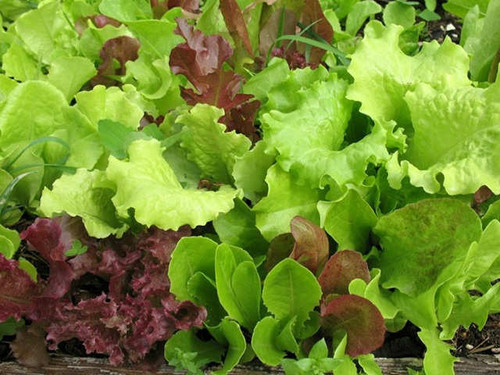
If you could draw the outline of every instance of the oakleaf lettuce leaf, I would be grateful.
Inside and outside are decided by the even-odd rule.
[[[107,178],[116,185],[116,194],[112,199],[118,214],[122,217],[126,218],[130,216],[129,209],[134,209],[134,217],[139,223],[149,226],[154,225],[162,229],[172,229],[177,230],[180,226],[188,224],[192,227],[203,225],[216,218],[218,214],[230,211],[234,206],[233,199],[237,196],[237,191],[223,185],[219,191],[189,190],[183,189],[172,169],[162,156],[162,148],[159,141],[153,140],[138,140],[130,144],[128,151],[129,160],[119,160],[111,156],[106,173]]]

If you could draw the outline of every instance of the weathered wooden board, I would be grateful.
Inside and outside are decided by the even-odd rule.
[[[147,371],[121,367],[117,368],[110,365],[106,359],[83,357],[83,358],[54,355],[51,360],[51,365],[38,369],[28,368],[21,366],[15,362],[4,362],[0,363],[0,374],[5,375],[23,374],[36,375],[58,375],[62,374],[89,375],[147,375]],[[482,355],[477,355],[469,358],[462,358],[455,364],[456,375],[491,375],[500,374],[500,356]],[[410,358],[388,359],[390,358],[376,358],[377,361],[384,375],[400,375],[407,374],[406,369],[409,367],[419,369],[423,363],[420,359]],[[278,369],[261,366],[239,366],[232,374],[261,375],[269,374],[280,375],[284,373]],[[167,366],[163,366],[154,374],[168,374],[172,375],[183,374]]]
[[[39,369],[28,368],[21,366],[15,362],[4,362],[0,363],[0,374],[5,375],[23,374],[36,375],[84,375],[144,375],[148,373],[147,371],[121,367],[117,368],[110,365],[106,359],[85,357],[83,358],[54,355],[51,360],[50,365]],[[469,358],[462,358],[456,363],[455,370],[457,375],[489,375],[500,374],[500,356],[482,355],[477,355]],[[422,360],[413,358],[376,358],[377,361],[384,375],[400,375],[407,374],[406,369],[409,367],[419,369],[422,365]],[[278,369],[262,366],[240,366],[232,372],[235,374],[260,375],[269,374],[280,375],[284,373]],[[163,366],[154,374],[168,374],[172,375],[183,374],[182,372],[176,371],[172,368],[167,366]]]

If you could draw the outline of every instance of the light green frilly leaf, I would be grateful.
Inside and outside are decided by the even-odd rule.
[[[123,217],[129,217],[130,209],[134,209],[134,217],[138,222],[147,226],[154,225],[162,229],[171,229],[176,230],[181,226],[187,224],[194,228],[199,225],[203,225],[216,218],[218,214],[230,211],[234,206],[233,200],[236,196],[237,191],[224,186],[218,191],[188,190],[183,189],[172,169],[162,156],[162,149],[160,141],[154,140],[139,140],[131,143],[128,150],[129,161],[122,161],[110,156],[106,174],[109,180],[116,184],[116,194],[112,199],[119,215]]]
[[[409,128],[411,123],[408,108],[404,98],[405,94],[417,84],[421,82],[430,84],[434,87],[461,86],[467,86],[471,83],[468,78],[469,59],[465,51],[459,46],[446,39],[441,46],[436,41],[424,44],[420,53],[414,56],[406,56],[399,47],[399,38],[404,29],[400,26],[392,24],[386,27],[377,21],[372,21],[365,28],[364,32],[365,36],[353,55],[348,71],[354,77],[354,83],[349,87],[347,98],[362,102],[360,111],[370,116],[374,119],[390,121],[395,120],[400,127]]]
[[[203,173],[202,177],[211,179],[216,182],[228,184],[232,182],[232,171],[237,157],[242,157],[251,145],[251,141],[245,136],[234,131],[230,132],[226,132],[226,125],[218,123],[218,119],[224,114],[224,110],[205,104],[198,104],[188,112],[178,117],[177,122],[184,125],[184,129],[181,146],[188,151],[188,159],[196,163]]]
[[[266,178],[266,182],[269,188],[269,192],[267,196],[261,200],[253,207],[256,217],[256,225],[259,229],[266,240],[270,241],[276,236],[282,233],[286,233],[290,231],[290,222],[293,217],[300,216],[319,224],[319,214],[317,208],[317,202],[323,198],[324,193],[317,189],[313,189],[307,186],[301,186],[296,183],[292,176],[281,169],[278,165],[275,165],[268,170]]]
[[[43,215],[51,217],[65,213],[73,217],[77,216],[82,218],[83,223],[89,235],[98,238],[105,238],[112,234],[120,236],[126,231],[127,226],[118,219],[115,209],[111,201],[114,191],[106,187],[105,173],[97,170],[91,171],[84,169],[80,169],[73,175],[65,175],[58,179],[53,185],[52,189],[45,188],[42,194],[40,205],[40,211]]]
[[[410,142],[406,153],[402,154],[401,158],[405,159],[398,163],[398,153],[394,154],[387,166],[389,182],[392,187],[398,189],[404,176],[408,176],[412,185],[423,188],[428,194],[440,191],[441,185],[438,179],[440,177],[444,188],[449,195],[472,194],[483,185],[487,185],[495,194],[500,194],[500,182],[498,178],[500,174],[500,82],[485,89],[470,87],[453,88],[436,90],[429,85],[423,84],[418,85],[415,90],[406,94],[405,98],[410,110],[415,133]]]

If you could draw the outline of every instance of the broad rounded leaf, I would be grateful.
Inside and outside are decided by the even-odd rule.
[[[472,242],[479,240],[481,233],[481,221],[474,211],[463,202],[447,198],[441,199],[426,199],[407,206],[379,219],[374,229],[374,233],[379,237],[383,250],[380,260],[381,275],[382,285],[386,288],[396,288],[409,295],[416,296],[428,290],[438,282],[444,282],[450,277],[449,272],[444,272],[448,266],[451,272],[461,265]]]
[[[308,314],[317,306],[321,297],[321,289],[314,275],[307,269],[294,260],[288,258],[282,261],[270,271],[265,280],[262,294],[262,298],[269,311],[274,314],[277,319],[286,321],[297,316],[297,324],[301,324],[308,318]]]
[[[385,328],[384,320],[378,309],[368,300],[359,296],[349,295],[345,295],[336,298],[330,301],[327,306],[322,309],[322,324],[323,328],[331,333],[340,330],[344,330],[347,334],[347,342],[346,353],[354,357],[364,354],[368,354],[381,346],[384,342]]]
[[[361,279],[368,283],[370,280],[370,275],[367,263],[363,259],[360,253],[352,250],[343,250],[336,253],[329,259],[318,279],[324,295],[326,296],[330,294],[347,294],[350,282],[355,279]]]

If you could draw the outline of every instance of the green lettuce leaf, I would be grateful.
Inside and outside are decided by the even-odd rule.
[[[214,375],[226,375],[238,364],[244,355],[247,348],[247,343],[239,325],[234,321],[226,317],[220,324],[220,325],[210,330],[211,333],[216,339],[219,344],[227,348],[226,356],[225,357],[223,367],[219,370],[213,372]]]
[[[139,107],[131,97],[134,91],[133,87],[129,86],[123,87],[129,92],[124,91],[117,87],[111,87],[107,88],[101,85],[95,86],[91,91],[82,91],[77,94],[75,98],[77,103],[75,107],[89,119],[96,129],[99,121],[105,119],[118,122],[135,131],[139,127],[140,121],[144,115],[144,110]]]
[[[354,83],[349,87],[347,98],[362,102],[360,111],[370,116],[374,119],[390,121],[395,120],[399,125],[409,130],[411,122],[408,108],[404,98],[405,94],[417,84],[421,82],[430,84],[434,87],[459,86],[467,86],[471,83],[468,78],[469,59],[465,51],[459,46],[446,39],[441,46],[436,41],[429,43],[424,43],[422,50],[416,55],[411,57],[404,54],[399,47],[399,38],[404,29],[400,26],[391,24],[385,28],[379,21],[372,21],[365,28],[364,32],[365,36],[353,55],[348,71],[354,79]]]
[[[296,216],[300,216],[319,224],[319,214],[316,207],[318,202],[325,195],[318,189],[312,189],[307,186],[301,186],[296,183],[292,176],[281,169],[278,165],[275,165],[268,170],[266,178],[266,182],[269,188],[269,192],[267,196],[261,200],[253,207],[256,217],[256,224],[259,229],[266,240],[270,241],[279,234],[289,232],[290,224],[291,219]]]
[[[255,146],[236,160],[233,167],[233,177],[235,182],[235,186],[243,190],[244,196],[249,199],[255,204],[264,196],[267,194],[267,186],[265,182],[266,173],[273,163],[275,159],[273,155],[270,155],[265,152],[267,148],[265,142],[261,140],[255,144]],[[247,172],[251,169],[252,173]]]
[[[14,255],[18,248],[20,244],[20,238],[18,232],[14,230],[6,228],[0,224],[0,254],[3,254],[7,259],[11,259]]]
[[[250,147],[252,143],[245,135],[233,132],[226,132],[226,125],[218,123],[218,119],[224,114],[224,110],[205,104],[198,104],[188,112],[178,117],[176,121],[184,125],[181,146],[187,150],[188,159],[196,163],[202,172],[202,177],[218,182],[227,184],[232,182],[232,171],[237,157],[243,156]]]
[[[109,180],[116,184],[116,194],[112,199],[118,213],[122,217],[129,217],[130,209],[134,209],[134,217],[138,222],[147,226],[154,225],[162,229],[171,229],[176,230],[181,226],[187,224],[194,228],[199,225],[203,225],[216,218],[218,214],[230,211],[234,205],[233,200],[238,192],[224,186],[219,191],[187,190],[183,189],[171,168],[162,156],[162,148],[160,142],[156,140],[138,140],[130,144],[128,152],[130,160],[122,161],[110,156],[106,174]]]
[[[441,185],[437,178],[440,177],[444,188],[448,194],[453,195],[474,193],[483,185],[487,185],[495,194],[500,194],[500,183],[497,177],[500,172],[500,82],[485,89],[470,87],[472,86],[437,90],[426,84],[417,85],[415,90],[406,94],[405,99],[409,107],[415,133],[409,144],[407,151],[400,156],[406,160],[397,163],[398,156],[397,152],[387,165],[389,182],[393,188],[399,188],[401,179],[408,175],[412,185],[422,187],[428,194],[440,191]]]
[[[217,294],[220,302],[230,317],[236,320],[244,327],[251,331],[260,319],[261,289],[261,281],[255,265],[251,256],[243,250],[224,244],[222,244],[217,247],[215,259],[215,267]]]
[[[337,241],[339,250],[350,249],[364,252],[367,248],[370,233],[377,221],[377,217],[368,203],[354,190],[349,190],[345,195],[338,200],[333,202],[321,201],[317,204],[320,215],[321,226]]]
[[[60,57],[53,61],[49,69],[49,73],[47,77],[48,81],[60,90],[66,98],[69,103],[73,97],[82,87],[89,80],[96,75],[97,71],[92,61],[84,57],[73,56],[71,57]]]
[[[179,369],[187,370],[191,374],[201,375],[205,373],[201,369],[203,366],[211,362],[220,362],[224,353],[224,348],[212,340],[208,341],[204,341],[198,338],[193,330],[185,331],[180,330],[166,342],[164,350],[164,355],[169,364]]]
[[[66,56],[67,57],[77,55],[77,50],[78,36],[77,32],[65,14],[61,3],[57,1],[47,1],[40,7],[24,14],[17,19],[15,26],[17,34],[25,44],[28,49],[37,56],[38,60],[44,63],[50,63],[60,57]]]
[[[256,226],[255,220],[255,212],[250,209],[241,199],[236,199],[234,208],[226,214],[221,214],[214,220],[213,224],[217,234],[222,242],[245,249],[254,257],[267,254],[269,244],[264,238]]]
[[[479,239],[481,235],[481,223],[479,218],[473,210],[465,204],[459,201],[447,198],[441,199],[427,199],[407,206],[379,219],[373,231],[379,237],[383,250],[380,260],[381,275],[382,285],[386,288],[395,288],[408,295],[415,297],[446,281],[456,273],[464,260],[471,244]]]
[[[111,201],[114,191],[108,188],[105,179],[105,173],[97,170],[91,171],[84,169],[80,169],[73,175],[64,175],[56,181],[51,189],[45,188],[40,203],[40,212],[44,215],[50,217],[65,213],[71,216],[76,216],[81,217],[87,231],[92,236],[98,238],[105,238],[112,234],[120,236],[126,231],[127,226],[118,219],[115,209]]]

